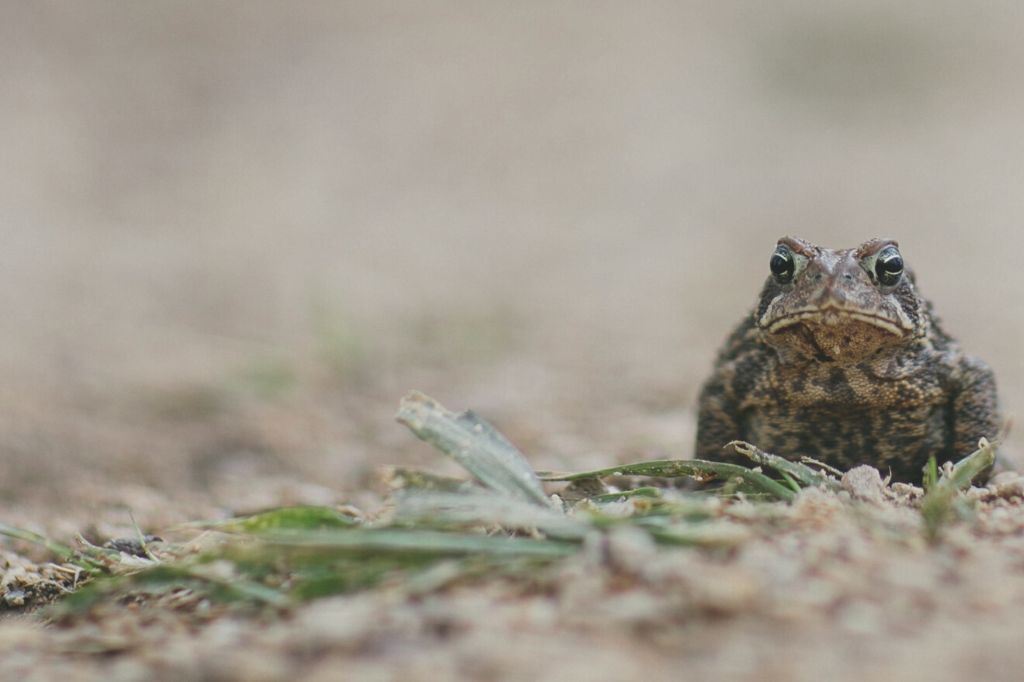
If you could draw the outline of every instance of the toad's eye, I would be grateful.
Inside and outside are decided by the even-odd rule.
[[[786,284],[792,280],[795,270],[795,260],[792,251],[787,247],[783,245],[778,245],[770,260],[770,269],[775,280],[781,284]]]
[[[903,260],[897,248],[893,246],[888,246],[879,253],[875,263],[875,273],[880,283],[888,286],[895,285],[899,280],[904,270],[904,265]]]

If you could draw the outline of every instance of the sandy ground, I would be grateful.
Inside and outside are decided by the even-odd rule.
[[[375,469],[385,462],[436,466],[435,455],[391,420],[398,400],[410,387],[427,391],[453,408],[474,407],[510,435],[539,469],[577,469],[644,457],[688,455],[692,446],[695,394],[720,341],[754,299],[776,237],[792,233],[837,248],[882,235],[898,238],[922,289],[966,348],[995,366],[1008,418],[1024,403],[1017,343],[1024,328],[1017,257],[1024,241],[1024,168],[1023,15],[1014,4],[807,2],[774,3],[366,3],[173,2],[9,3],[0,8],[0,237],[0,496],[4,521],[69,537],[77,531],[109,536],[130,530],[129,510],[144,528],[295,502],[375,504]],[[238,622],[158,628],[169,659],[197,660],[197,668],[158,665],[128,645],[99,657],[60,643],[68,634],[9,619],[3,625],[28,658],[3,664],[46,680],[63,673],[133,679],[161,669],[168,679],[270,679],[296,674],[294,656],[253,663],[238,647],[294,640],[366,613],[385,622],[372,646],[329,639],[313,658],[385,679],[424,665],[441,675],[486,679],[564,675],[627,676],[642,670],[763,677],[853,679],[866,672],[909,679],[1019,671],[1021,561],[1001,556],[1008,531],[976,550],[990,562],[946,591],[942,575],[921,583],[942,597],[897,638],[884,627],[903,608],[898,585],[876,602],[850,601],[855,625],[825,615],[792,631],[734,609],[728,617],[588,627],[565,618],[485,592],[460,596],[482,612],[450,638],[431,639],[370,597],[317,606],[287,623]],[[941,556],[912,547],[880,558],[928,571]],[[981,586],[1000,592],[990,612],[964,603]],[[526,608],[529,616],[489,617],[500,608]]]

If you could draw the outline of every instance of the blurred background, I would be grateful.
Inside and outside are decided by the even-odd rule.
[[[687,456],[692,447],[695,395],[723,338],[754,301],[776,238],[790,233],[830,247],[849,247],[875,235],[897,237],[923,291],[964,346],[996,367],[1007,417],[1022,405],[1020,259],[1024,210],[1023,10],[1014,3],[833,1],[731,2],[153,2],[5,3],[0,9],[0,232],[0,500],[14,517],[67,519],[74,529],[98,509],[131,508],[148,523],[283,503],[359,499],[382,463],[447,466],[391,419],[399,398],[411,387],[426,391],[454,409],[473,407],[505,430],[539,468],[576,468],[647,456]]]

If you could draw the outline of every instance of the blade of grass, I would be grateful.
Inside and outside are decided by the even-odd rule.
[[[515,499],[483,494],[456,494],[417,492],[396,496],[396,520],[409,522],[421,529],[425,524],[445,526],[484,525],[497,525],[507,529],[533,530],[537,529],[550,537],[575,540],[580,540],[592,530],[589,525],[548,508],[543,508]]]
[[[448,411],[436,401],[421,393],[413,391],[402,400],[396,418],[417,436],[450,456],[485,485],[500,494],[528,501],[539,506],[548,506],[549,502],[537,477],[521,452],[490,424],[470,411],[457,414]]]
[[[355,519],[330,507],[305,506],[279,508],[251,515],[218,521],[202,521],[185,524],[185,527],[193,527],[213,529],[224,532],[256,534],[291,529],[350,528],[359,525]]]
[[[785,477],[789,477],[802,486],[818,487],[823,486],[831,490],[837,490],[841,488],[839,482],[820,472],[815,470],[803,463],[792,461],[764,451],[749,443],[742,441],[732,441],[724,447],[733,449],[736,453],[747,457],[757,464],[776,470]]]
[[[114,552],[97,548],[96,556],[89,556],[88,552],[84,553],[33,532],[0,523],[0,535],[34,544],[44,548],[52,553],[63,561],[78,566],[88,573],[97,574],[106,572],[104,556],[118,554]]]
[[[661,490],[655,487],[647,486],[611,493],[605,493],[594,496],[588,499],[594,502],[613,502],[635,497],[640,497],[656,499],[661,498],[662,494]]]
[[[808,456],[801,456],[799,461],[803,464],[819,468],[837,478],[841,478],[844,473],[843,471],[826,463]]]
[[[652,460],[591,471],[571,474],[552,474],[540,477],[545,481],[572,481],[580,479],[635,475],[657,477],[691,477],[703,481],[718,479],[727,480],[739,478],[772,497],[790,502],[796,495],[794,491],[765,475],[739,465],[701,460]]]
[[[303,548],[342,554],[380,554],[389,553],[401,556],[415,557],[419,555],[448,556],[475,554],[502,556],[546,557],[555,558],[571,555],[577,551],[576,546],[562,541],[470,534],[464,534],[425,530],[365,529],[354,529],[347,531],[329,530],[314,532],[281,532],[262,536],[260,541],[269,546]]]
[[[970,486],[975,478],[992,467],[995,461],[995,452],[997,444],[991,443],[986,439],[981,439],[977,450],[955,464],[948,481],[956,490],[963,490]]]
[[[52,607],[51,613],[56,616],[85,612],[100,600],[134,591],[143,591],[155,594],[182,589],[193,589],[217,601],[230,602],[253,602],[282,607],[288,604],[288,597],[277,589],[254,582],[238,572],[228,574],[222,569],[212,569],[191,561],[173,563],[163,563],[129,574],[104,577],[90,583]],[[219,561],[222,565],[229,562]]]
[[[925,492],[930,491],[935,485],[939,479],[938,467],[936,458],[934,454],[931,454],[923,470],[923,476],[922,487]]]

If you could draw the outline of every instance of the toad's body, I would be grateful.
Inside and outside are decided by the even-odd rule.
[[[798,239],[782,238],[771,260],[772,273],[762,291],[753,314],[744,320],[728,339],[701,394],[696,457],[721,460],[725,442],[744,439],[769,452],[789,457],[810,456],[842,469],[865,463],[890,471],[896,480],[920,482],[922,468],[933,453],[940,462],[956,459],[974,450],[980,437],[995,438],[998,427],[995,382],[987,365],[962,353],[956,343],[940,329],[929,304],[919,297],[893,240],[872,240],[855,249],[834,250],[817,247]]]

